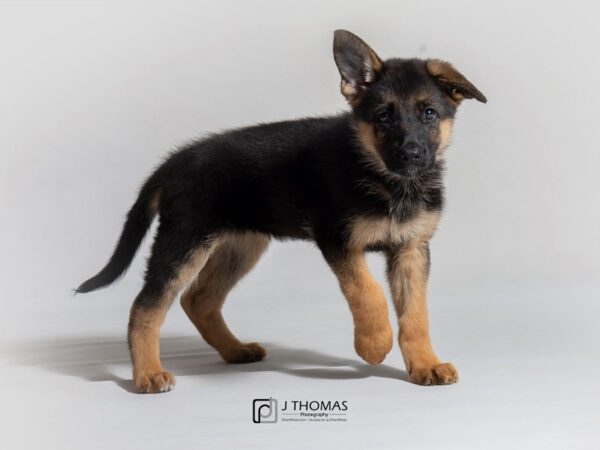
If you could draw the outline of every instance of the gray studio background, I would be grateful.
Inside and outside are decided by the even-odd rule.
[[[580,316],[597,317],[600,194],[598,131],[599,74],[597,8],[593,2],[347,1],[158,2],[1,2],[0,9],[0,271],[2,278],[0,337],[4,343],[47,342],[79,336],[110,336],[124,341],[128,308],[140,285],[148,239],[127,275],[116,288],[74,298],[69,291],[98,270],[109,256],[140,182],[168,151],[208,132],[264,121],[333,113],[346,109],[331,51],[333,29],[346,28],[360,35],[383,57],[439,57],[449,60],[488,96],[488,105],[467,101],[460,108],[448,158],[446,212],[432,244],[431,308],[433,320],[450,306],[441,300],[477,294],[479,301],[469,304],[483,316],[489,311],[502,318],[507,336],[520,307],[512,292],[520,286],[539,286],[547,295],[530,295],[532,316],[521,326],[547,335],[565,317],[561,306],[578,285],[591,289],[576,303]],[[334,278],[310,243],[273,244],[268,253],[232,300],[243,309],[263,310],[264,316],[241,333],[252,339],[274,310],[288,320],[281,332],[310,317],[323,329],[329,324],[311,309],[327,304],[349,324],[350,318]],[[176,304],[164,327],[165,333],[195,335]],[[469,313],[453,309],[454,329],[460,329]],[[382,280],[383,264],[377,256],[369,258],[373,272]],[[227,316],[240,323],[244,320],[232,306]],[[441,342],[453,332],[434,331]],[[599,342],[587,321],[589,327],[588,342]],[[351,351],[351,333],[342,337]],[[487,339],[483,325],[478,339]],[[583,370],[578,377],[595,377]]]

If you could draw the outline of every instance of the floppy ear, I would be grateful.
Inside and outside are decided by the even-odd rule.
[[[351,104],[355,104],[359,101],[361,96],[368,84],[374,82],[383,65],[381,60],[377,55],[362,39],[350,32],[345,30],[336,30],[334,33],[334,40],[333,49],[335,61],[342,78],[341,85],[341,91],[344,96]]]
[[[431,59],[426,62],[428,72],[456,103],[460,103],[464,98],[469,99],[473,98],[483,103],[487,102],[486,97],[470,82],[449,63],[436,59]]]

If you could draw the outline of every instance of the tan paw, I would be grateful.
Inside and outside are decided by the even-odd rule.
[[[393,346],[393,336],[391,328],[389,325],[375,331],[365,332],[358,329],[355,330],[355,338],[354,343],[357,354],[364,360],[370,364],[380,364],[385,358]]]
[[[435,385],[452,384],[458,382],[458,374],[452,363],[440,363],[435,365],[423,367],[416,366],[412,368],[408,379],[415,384],[424,385]]]
[[[235,364],[248,363],[260,361],[266,356],[266,351],[259,343],[250,343],[228,350],[226,354],[222,355],[224,360],[229,363]]]
[[[150,374],[142,374],[134,377],[134,384],[139,393],[160,393],[169,391],[175,387],[175,379],[171,372],[163,371]]]

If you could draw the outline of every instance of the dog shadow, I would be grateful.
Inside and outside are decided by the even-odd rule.
[[[184,336],[182,337],[162,337],[160,341],[161,357],[164,367],[176,376],[197,375],[239,374],[250,372],[264,372],[274,371],[298,377],[337,380],[344,380],[377,377],[408,381],[408,374],[403,370],[386,365],[372,366],[357,360],[337,357],[312,350],[285,347],[266,343],[267,357],[263,361],[245,364],[226,364],[215,351],[196,336]],[[126,341],[103,337],[91,338],[75,338],[10,345],[7,349],[8,364],[33,366],[56,373],[77,377],[90,381],[112,381],[126,391],[136,393],[132,380],[117,376],[114,372],[117,366],[130,367],[130,357]]]

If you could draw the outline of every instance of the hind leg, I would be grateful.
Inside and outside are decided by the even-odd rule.
[[[244,363],[262,360],[266,354],[264,348],[256,343],[242,343],[234,336],[227,326],[222,315],[222,306],[228,293],[241,278],[252,269],[268,245],[269,237],[256,233],[233,234],[223,238],[194,282],[182,297],[181,302],[183,309],[206,341],[217,350],[223,359],[229,363]]]
[[[169,307],[177,293],[191,282],[207,261],[214,246],[208,242],[188,248],[184,247],[185,239],[175,233],[167,231],[161,226],[156,238],[148,265],[145,284],[132,305],[128,330],[128,339],[133,365],[133,381],[138,391],[144,393],[166,392],[175,385],[175,379],[171,373],[163,370],[159,356],[159,332]]]

